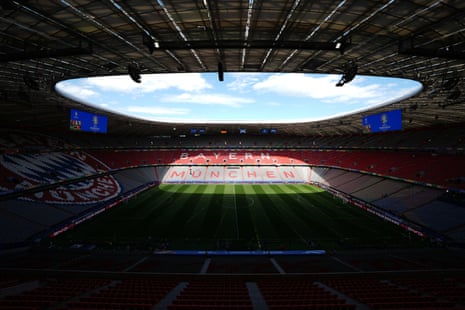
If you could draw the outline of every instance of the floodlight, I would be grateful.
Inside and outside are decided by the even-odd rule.
[[[351,43],[350,39],[345,37],[343,37],[338,41],[336,42],[335,47],[336,50],[340,51],[340,54],[343,55],[345,51],[345,50]]]
[[[155,49],[159,48],[159,43],[155,41],[153,37],[144,33],[143,34],[143,43],[148,49],[150,54],[152,54],[153,53]]]

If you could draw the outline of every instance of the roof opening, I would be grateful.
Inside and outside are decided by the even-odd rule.
[[[218,81],[218,73],[190,73],[146,74],[141,75],[141,83],[135,83],[128,75],[82,78],[63,81],[56,85],[57,91],[70,98],[94,107],[145,120],[169,122],[198,123],[289,123],[317,121],[362,111],[408,98],[421,90],[421,83],[413,80],[394,78],[357,75],[353,80],[342,87],[335,86],[341,79],[341,75],[290,73],[228,73],[224,74],[224,82]]]

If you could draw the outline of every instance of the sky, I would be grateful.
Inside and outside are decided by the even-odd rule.
[[[341,76],[324,74],[282,73],[238,73],[224,72],[224,82],[219,82],[217,73],[184,73],[150,74],[141,75],[141,83],[134,82],[128,75],[84,78],[62,81],[55,86],[58,91],[77,101],[102,109],[146,120],[203,124],[214,123],[290,123],[307,122],[327,119],[365,110],[411,96],[421,89],[421,83],[412,80],[381,77],[359,76],[342,87],[335,87]]]

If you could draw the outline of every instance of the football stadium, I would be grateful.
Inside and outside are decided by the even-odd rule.
[[[107,0],[2,0],[0,7],[0,309],[426,309],[465,309],[465,94],[465,2],[456,0],[353,0],[319,1],[285,0],[190,1],[180,0],[133,1]],[[278,121],[248,110],[258,120],[228,121],[198,118],[192,98],[181,92],[152,98],[153,110],[186,113],[197,119],[150,119],[109,109],[111,99],[96,105],[75,94],[96,95],[83,83],[68,94],[59,87],[70,81],[97,77],[125,79],[115,89],[137,84],[142,93],[153,75],[159,80],[150,87],[161,88],[184,74],[213,74],[214,84],[223,85],[236,74],[277,74],[284,80],[313,74],[337,76],[323,98],[347,103],[358,97],[350,92],[357,79],[390,78],[409,80],[422,86],[409,94],[399,91],[393,99],[385,91],[380,102],[347,111],[338,110],[320,118]],[[135,93],[124,105],[130,111],[140,97]],[[161,107],[174,100],[184,100],[182,108]],[[305,115],[304,110],[295,109],[291,99],[286,108]],[[219,99],[211,107],[227,105]]]

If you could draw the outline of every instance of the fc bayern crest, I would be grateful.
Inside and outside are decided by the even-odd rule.
[[[94,176],[97,174],[108,171],[108,167],[100,161],[85,152],[72,152],[68,153],[58,152],[45,152],[47,153],[25,154],[4,154],[0,155],[0,168],[5,177],[1,182],[1,191],[16,191],[63,181],[81,178],[87,176]],[[92,204],[109,200],[115,197],[120,193],[121,189],[120,185],[114,177],[110,175],[103,175],[96,178],[87,178],[75,183],[65,185],[23,196],[22,199],[45,202],[55,204]]]

